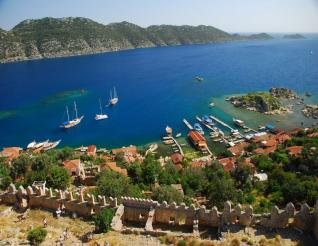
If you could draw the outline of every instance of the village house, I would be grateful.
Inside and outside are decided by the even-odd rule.
[[[178,153],[173,153],[171,156],[171,160],[172,162],[175,166],[178,171],[183,169],[183,157],[180,153],[176,152]]]
[[[245,149],[249,144],[250,143],[243,141],[245,142],[241,142],[237,144],[236,145],[229,148],[228,147],[228,151],[230,151],[234,156],[238,157],[245,153]]]
[[[127,170],[123,168],[118,167],[116,163],[117,162],[108,162],[106,163],[101,165],[101,170],[110,170],[121,174],[127,177],[128,175]]]
[[[96,154],[96,151],[97,149],[95,145],[91,145],[87,147],[87,155],[89,156],[93,156],[93,158]]]
[[[111,151],[113,155],[123,154],[124,161],[128,163],[133,163],[136,161],[142,161],[143,159],[141,155],[139,154],[136,146],[130,145],[129,147],[125,147],[114,149]]]
[[[203,135],[196,131],[191,130],[188,135],[189,140],[190,140],[195,147],[196,148],[199,150],[203,150],[207,148],[207,145],[206,140]]]
[[[83,167],[81,163],[80,159],[75,159],[73,160],[65,160],[63,163],[64,168],[68,171],[69,175],[74,176],[79,176],[81,172],[83,169]]]
[[[22,150],[22,148],[18,147],[6,147],[8,148],[3,148],[2,153],[1,151],[0,156],[6,157],[9,162],[10,162],[15,158],[19,157]]]
[[[229,157],[227,158],[223,158],[218,160],[219,162],[223,167],[226,172],[232,172],[236,167],[236,163],[235,165],[236,160],[237,159],[233,157]]]
[[[287,147],[286,150],[288,152],[289,156],[299,156],[301,153],[303,149],[303,146],[290,146],[292,147]]]

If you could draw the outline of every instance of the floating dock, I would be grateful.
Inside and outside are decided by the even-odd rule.
[[[181,155],[184,156],[184,153],[180,145],[174,137],[170,136],[166,137],[167,140],[173,140],[175,145],[175,147],[177,147]]]
[[[193,130],[194,129],[192,125],[185,119],[183,119],[184,124],[191,130]]]
[[[219,119],[212,115],[209,115],[209,117],[218,123],[232,131],[236,130],[235,129],[231,127],[227,124]]]

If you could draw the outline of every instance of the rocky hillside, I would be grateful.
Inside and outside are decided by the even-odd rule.
[[[218,29],[211,26],[173,26],[169,25],[151,26],[147,28],[143,28],[127,22],[115,23],[104,25],[86,18],[76,17],[78,18],[45,18],[37,20],[26,20],[20,23],[11,30],[7,31],[0,29],[0,62],[6,62],[30,59],[35,59],[49,57],[55,57],[95,53],[128,49],[171,45],[192,44],[200,44],[216,42],[249,39],[267,39],[272,37],[266,34],[258,34],[249,36],[233,35]]]
[[[287,34],[289,35],[284,35],[283,38],[288,39],[305,39],[306,37],[302,35],[298,34]]]

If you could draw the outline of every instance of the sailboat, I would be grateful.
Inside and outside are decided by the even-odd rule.
[[[115,86],[114,88],[114,95],[112,95],[112,91],[110,91],[110,96],[109,105],[111,106],[117,104],[119,100],[117,94]]]
[[[100,114],[96,114],[95,119],[96,120],[102,120],[108,118],[108,115],[107,114],[103,114],[102,109],[101,100],[99,100],[100,108]]]
[[[74,102],[75,118],[71,120],[70,121],[68,107],[66,106],[67,121],[63,123],[62,122],[61,128],[67,129],[75,126],[79,124],[84,117],[84,115],[83,115],[79,117],[78,116],[77,108],[75,100]]]

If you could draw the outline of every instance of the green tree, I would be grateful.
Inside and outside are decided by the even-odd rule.
[[[223,207],[224,203],[229,200],[236,202],[241,194],[241,192],[238,192],[235,188],[234,183],[229,174],[225,172],[222,166],[218,163],[212,163],[212,165],[205,168],[206,175],[208,180],[206,184],[204,189],[211,204],[211,205],[219,207]]]
[[[160,171],[159,178],[159,183],[162,184],[166,185],[175,184],[179,182],[180,176],[174,164],[170,163],[169,162],[161,172]]]
[[[71,180],[69,175],[66,170],[66,169],[63,168],[58,166],[55,166],[50,169],[46,179],[48,186],[53,188],[60,189],[66,189],[69,185]]]
[[[147,156],[143,163],[141,167],[142,169],[142,179],[144,184],[148,185],[156,183],[158,181],[159,175],[161,171],[161,167],[160,163],[156,160],[155,160],[153,156],[149,155],[150,156]]]
[[[56,162],[54,158],[53,157],[46,154],[42,154],[37,156],[36,156],[33,161],[31,166],[33,171],[42,171],[50,167],[51,166],[56,164]]]
[[[206,181],[206,177],[204,171],[203,172],[202,168],[187,168],[182,172],[181,179],[181,183],[184,191],[186,195],[191,195],[195,194],[199,195],[203,190],[204,185]]]
[[[47,177],[48,173],[46,171],[42,170],[43,171],[33,171],[29,172],[26,176],[26,184],[31,186],[32,185],[34,181],[45,181]]]
[[[179,204],[183,201],[183,197],[181,193],[175,189],[173,187],[164,185],[165,186],[160,186],[156,188],[153,190],[152,199],[153,199],[160,202],[166,201],[169,203],[175,202],[178,204]]]
[[[11,182],[12,184],[12,179],[10,175],[10,170],[8,166],[8,164],[5,159],[6,158],[0,158],[0,188],[2,189],[6,189],[8,187]]]
[[[114,214],[114,210],[113,210],[109,208],[105,208],[101,210],[101,212],[94,217],[95,229],[96,231],[101,233],[105,232],[105,233],[111,230],[111,225]]]
[[[138,188],[138,187],[132,184],[131,185],[130,179],[121,174],[118,173],[113,171],[107,170],[105,170],[98,175],[96,184],[97,188],[97,193],[102,195],[115,197],[126,196],[134,196],[139,197],[141,196],[141,192]]]
[[[235,179],[236,187],[240,188],[238,189],[243,189],[247,191],[250,191],[252,187],[251,183],[252,169],[252,168],[248,166],[243,164],[239,164],[234,170],[231,174],[234,179]]]
[[[32,159],[26,154],[22,154],[17,158],[16,158],[12,161],[11,172],[11,176],[15,179],[18,177],[24,177],[29,170],[31,169],[32,163]]]
[[[47,233],[46,229],[39,227],[34,229],[33,229],[28,232],[27,238],[32,245],[38,245],[42,243],[45,240]]]

